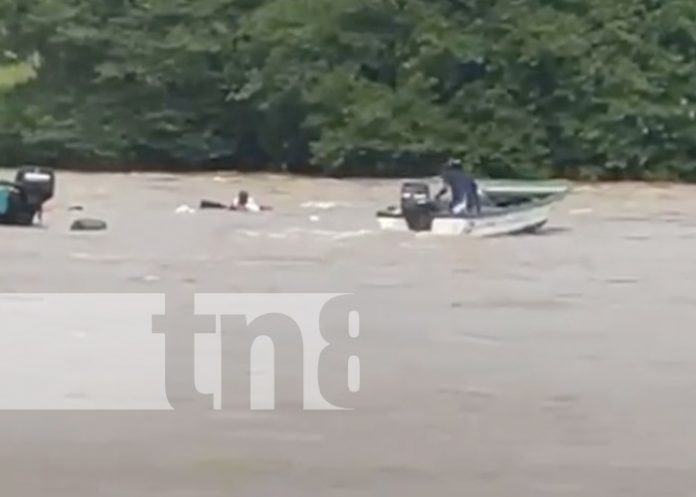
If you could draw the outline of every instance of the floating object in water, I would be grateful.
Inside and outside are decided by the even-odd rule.
[[[199,207],[201,210],[206,209],[217,209],[226,210],[230,209],[230,207],[224,204],[218,202],[206,200],[202,200],[200,203]]]
[[[107,222],[97,219],[83,218],[74,221],[70,227],[71,231],[101,231],[107,229]]]
[[[482,192],[487,204],[483,206],[480,214],[452,214],[447,207],[431,199],[428,185],[420,182],[407,182],[402,185],[401,194],[401,206],[388,208],[377,213],[378,222],[383,230],[424,232],[447,235],[466,235],[478,237],[496,236],[536,231],[547,223],[552,206],[564,196],[568,190],[549,188],[545,190],[537,190],[530,193],[530,189],[516,191],[512,189],[488,191],[484,188]]]
[[[72,205],[68,207],[68,211],[83,211],[84,209],[85,208],[81,205]]]

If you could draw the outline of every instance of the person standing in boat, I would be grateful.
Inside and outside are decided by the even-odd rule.
[[[447,163],[441,175],[443,186],[436,196],[436,200],[438,200],[449,191],[451,192],[450,209],[453,214],[460,214],[464,212],[477,215],[481,213],[480,200],[478,190],[478,186],[475,180],[464,172],[462,162],[457,159],[450,159]]]

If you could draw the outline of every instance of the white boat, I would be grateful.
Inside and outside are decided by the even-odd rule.
[[[547,223],[553,207],[569,190],[569,186],[562,187],[558,186],[535,190],[528,185],[515,189],[499,184],[498,188],[489,189],[486,184],[481,185],[484,201],[480,215],[465,214],[453,215],[446,209],[431,200],[427,184],[408,182],[402,186],[402,196],[401,207],[390,207],[377,213],[377,219],[382,230],[391,231],[424,231],[444,235],[465,235],[477,237],[497,236],[537,231]]]

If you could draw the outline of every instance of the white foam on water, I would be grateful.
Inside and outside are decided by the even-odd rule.
[[[329,238],[332,240],[341,240],[345,239],[362,237],[374,234],[376,231],[362,229],[361,230],[347,231],[316,230],[305,230],[297,231],[298,234],[301,234],[325,238]]]
[[[122,255],[106,254],[92,254],[80,252],[75,252],[70,254],[70,258],[77,260],[85,260],[103,262],[123,262],[131,260],[130,258]]]
[[[301,207],[307,209],[312,209],[327,210],[332,209],[338,207],[349,207],[351,204],[343,202],[327,201],[308,201],[301,204]]]
[[[372,235],[377,231],[363,229],[351,231],[337,231],[317,229],[290,228],[280,232],[261,232],[245,230],[238,230],[237,233],[253,238],[285,239],[292,238],[300,238],[308,236],[323,238],[327,238],[333,240],[339,240],[362,237]]]
[[[177,214],[195,214],[196,210],[189,206],[185,204],[183,204],[176,208],[174,212]]]
[[[415,232],[415,237],[418,238],[438,238],[442,236],[442,235],[435,232],[429,231],[418,231],[420,232]]]
[[[376,232],[372,230],[367,230],[363,229],[363,230],[350,231],[346,232],[341,232],[333,236],[333,239],[337,240],[350,238],[354,238],[366,236],[371,235]]]

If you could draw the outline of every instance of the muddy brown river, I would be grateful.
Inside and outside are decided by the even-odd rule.
[[[58,175],[58,193],[45,215],[45,229],[0,228],[0,281],[1,337],[0,424],[0,487],[4,496],[102,497],[413,496],[570,496],[585,497],[692,496],[696,486],[696,283],[696,187],[667,185],[580,185],[556,208],[545,231],[537,235],[478,239],[378,232],[375,210],[397,201],[399,181],[324,180],[267,176],[63,174]],[[334,394],[353,411],[303,411],[292,389],[278,390],[275,412],[250,411],[244,399],[232,399],[222,411],[206,409],[181,386],[174,410],[26,410],[22,400],[40,395],[54,379],[67,400],[100,407],[87,373],[95,365],[43,361],[41,354],[66,346],[71,332],[62,320],[34,312],[36,330],[21,345],[14,339],[20,318],[10,310],[13,294],[54,293],[164,294],[175,315],[174,326],[188,327],[186,310],[194,293],[348,293],[360,315],[360,394]],[[174,213],[184,203],[196,208],[201,199],[229,201],[240,187],[248,189],[260,203],[273,205],[276,211],[254,215],[217,211]],[[110,339],[124,332],[122,322],[112,317],[75,335],[73,340]],[[146,359],[137,349],[113,348],[108,358],[125,370],[137,371]],[[82,215],[103,218],[110,228],[102,233],[70,233],[70,221]],[[347,374],[339,356],[322,371],[340,382]],[[37,368],[36,381],[27,380],[25,363]],[[328,316],[327,327],[338,326],[338,316]],[[83,205],[84,212],[68,211],[70,205]]]

